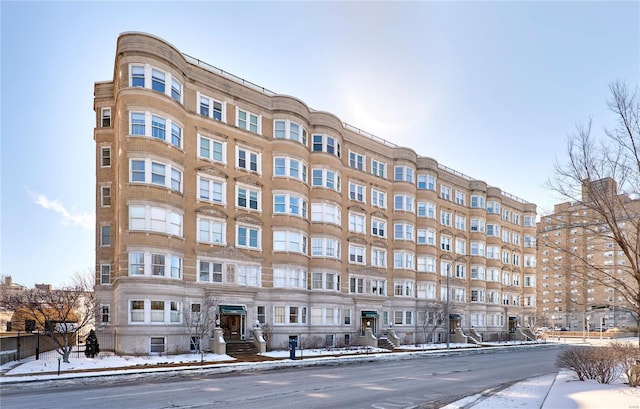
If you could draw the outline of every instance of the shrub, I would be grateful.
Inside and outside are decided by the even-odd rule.
[[[629,386],[634,387],[640,386],[640,348],[636,345],[629,343],[625,343],[616,341],[611,343],[608,347],[616,357],[621,368],[622,373],[624,373],[627,379]]]
[[[600,383],[607,384],[611,383],[619,377],[621,372],[621,368],[618,355],[612,348],[604,348],[579,346],[570,348],[561,352],[558,357],[556,363],[558,367],[574,370],[580,381],[587,379],[593,379]]]

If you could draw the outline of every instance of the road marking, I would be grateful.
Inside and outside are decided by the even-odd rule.
[[[115,395],[109,395],[109,398],[125,397],[130,396],[135,396],[149,394],[155,394],[159,392],[157,391],[148,391],[146,392],[141,392],[125,394]],[[178,388],[180,389],[164,390],[161,392],[174,392],[181,391],[190,390],[193,388]],[[93,400],[104,399],[104,395],[99,397],[95,397],[83,398],[83,400]]]

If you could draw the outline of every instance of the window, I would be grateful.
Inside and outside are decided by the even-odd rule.
[[[165,93],[165,73],[161,71],[156,69],[152,69],[152,78],[151,76],[152,81],[151,88],[156,91],[163,93]]]
[[[473,265],[471,267],[471,279],[478,280],[484,280],[485,278],[485,266]]]
[[[395,194],[394,197],[394,210],[412,212],[414,212],[414,199],[412,196],[404,194]]]
[[[500,251],[499,247],[495,246],[487,246],[487,253],[486,257],[490,259],[500,260]]]
[[[417,213],[418,217],[426,217],[435,219],[435,217],[436,207],[434,203],[428,202],[418,202],[417,205]]]
[[[420,272],[425,272],[434,273],[436,272],[435,268],[435,264],[436,260],[434,256],[418,256],[417,259],[417,271]]]
[[[237,285],[247,286],[258,287],[261,285],[261,270],[260,266],[254,265],[237,265]]]
[[[394,168],[394,181],[403,181],[411,183],[414,183],[414,169],[408,166],[396,165]]]
[[[313,237],[311,240],[311,245],[312,251],[311,253],[312,257],[328,257],[333,258],[340,259],[341,255],[341,240],[331,238]]]
[[[480,289],[472,289],[471,292],[471,297],[470,301],[473,302],[485,302],[485,291]]]
[[[340,191],[340,175],[336,172],[331,170],[325,169],[312,169],[312,186],[317,187],[322,187],[338,191]]]
[[[480,208],[484,209],[485,207],[485,197],[480,195],[472,195],[471,198],[470,208]]]
[[[394,281],[394,295],[397,296],[414,297],[414,290],[415,282],[406,280],[404,281]]]
[[[394,312],[394,325],[413,325],[413,311],[397,310],[395,311]]]
[[[500,214],[500,203],[496,201],[487,201],[487,213],[494,214]]]
[[[148,205],[129,205],[129,230],[133,231],[137,230],[150,231],[169,234],[182,237],[183,215],[174,210]]]
[[[436,181],[435,177],[430,175],[426,175],[422,174],[417,176],[417,188],[421,190],[430,190],[435,191]]]
[[[356,277],[352,276],[350,277],[349,286],[349,292],[351,293],[360,294],[364,294],[365,292],[365,279],[361,277]]]
[[[451,199],[451,188],[447,186],[443,185],[441,185],[440,190],[440,196],[442,199],[450,201]]]
[[[311,203],[311,220],[314,222],[322,222],[334,224],[339,225],[341,224],[341,207],[335,204],[320,202],[322,203]]]
[[[172,78],[171,83],[171,97],[176,101],[179,103],[182,103],[182,84],[174,78]]]
[[[182,278],[182,258],[171,254],[166,254],[152,253],[148,252],[129,252],[129,276],[155,276],[178,279]]]
[[[323,152],[331,154],[336,156],[341,157],[340,145],[336,138],[323,134],[313,134],[313,143],[312,148],[313,152]]]
[[[102,304],[101,306],[100,304],[100,322],[104,324],[108,324],[110,321],[110,305],[106,304]]]
[[[296,195],[285,193],[279,194],[273,194],[274,210],[274,214],[286,214],[301,217],[307,219],[307,201],[303,198]]]
[[[106,285],[110,284],[111,278],[111,265],[109,264],[101,264],[100,267],[100,284],[102,285]]]
[[[266,323],[266,315],[265,310],[266,312],[265,306],[257,306],[257,320],[262,324]]]
[[[451,226],[451,213],[443,210],[441,210],[440,215],[440,223],[445,226]]]
[[[386,222],[383,220],[372,218],[371,223],[371,235],[383,238],[387,237],[386,236]]]
[[[198,98],[199,103],[198,112],[203,116],[222,122],[226,121],[226,105],[224,102],[216,100],[207,96],[198,93],[199,97]]]
[[[502,254],[502,262],[506,264],[508,264],[510,261],[510,253],[506,251],[503,251]]]
[[[524,227],[535,227],[535,216],[524,216],[523,221],[524,219]]]
[[[144,322],[144,300],[130,300],[130,322]]]
[[[164,320],[165,310],[164,312],[165,302],[163,301],[153,301],[152,299],[151,304],[151,322],[164,322]]]
[[[394,223],[394,239],[399,240],[403,240],[414,241],[414,225],[407,223]]]
[[[133,87],[145,87],[145,66],[137,65],[130,66],[131,79],[130,86]]]
[[[481,256],[481,257],[485,255],[485,243],[483,242],[472,241],[470,244],[470,254],[474,256]]]
[[[484,233],[485,231],[485,220],[483,219],[476,219],[472,218],[470,221],[470,231],[473,232],[477,232]]]
[[[502,241],[506,243],[510,243],[511,235],[509,230],[503,229],[502,232]]]
[[[154,161],[150,159],[130,159],[130,177],[129,179],[131,183],[142,183],[162,186],[178,192],[182,192],[182,179],[183,171],[174,164]]]
[[[363,215],[350,213],[349,216],[349,231],[358,233],[363,234],[365,233],[365,216]]]
[[[302,253],[300,254],[307,254],[307,237],[300,232],[290,231],[273,231],[273,251]]]
[[[349,261],[350,263],[359,264],[365,264],[366,262],[365,251],[365,247],[360,246],[351,244],[349,246]]]
[[[307,131],[298,123],[287,120],[274,120],[274,138],[279,139],[286,139],[295,141],[307,146]]]
[[[507,223],[510,219],[510,211],[507,209],[503,208],[501,211],[501,220],[503,221],[507,221]]]
[[[101,149],[101,153],[100,166],[104,168],[105,167],[110,167],[111,165],[111,148],[109,147],[102,147]]]
[[[456,249],[456,253],[459,254],[465,255],[466,253],[466,241],[461,239],[456,239],[455,242]]]
[[[303,268],[291,267],[280,267],[278,268],[274,268],[273,273],[274,287],[283,288],[307,289],[307,272]]]
[[[455,225],[456,229],[463,231],[467,230],[466,229],[466,217],[458,215],[455,215]]]
[[[259,228],[245,226],[241,225],[236,225],[236,246],[239,247],[253,249],[260,249],[260,235],[261,233]]]
[[[520,225],[520,215],[516,213],[512,213],[512,223],[516,225]]]
[[[101,127],[111,127],[111,108],[101,108]]]
[[[431,283],[418,283],[417,286],[417,298],[435,299],[436,297],[436,285]]]
[[[464,206],[466,202],[466,198],[464,193],[456,190],[455,193],[455,202],[456,204]]]
[[[198,156],[215,162],[226,163],[226,143],[225,143],[212,139],[199,135],[198,136]]]
[[[382,268],[386,268],[386,250],[382,249],[372,248],[371,251],[371,266],[374,267]]]
[[[102,225],[104,226],[100,226],[100,245],[103,246],[110,246],[111,242],[111,232],[110,225]]]
[[[394,251],[394,268],[399,269],[410,269],[410,270],[414,269],[414,254],[410,252],[404,251]]]
[[[466,276],[466,266],[463,264],[456,264],[455,267],[455,278],[464,279]]]
[[[222,283],[222,278],[223,264],[218,262],[200,260],[198,263],[199,268],[198,275],[198,282]]]
[[[226,223],[222,220],[199,216],[198,215],[197,222],[198,229],[197,234],[197,241],[200,242],[214,244],[226,244]]]
[[[350,151],[349,154],[349,166],[353,168],[357,169],[361,171],[365,171],[365,160],[364,155],[354,152]]]
[[[274,157],[274,170],[273,175],[277,177],[281,176],[284,177],[290,177],[301,181],[305,183],[307,182],[307,168],[306,164],[299,160],[287,157]]]
[[[435,230],[431,229],[419,229],[417,232],[417,243],[420,244],[424,244],[428,245],[435,246],[435,240],[436,234]]]
[[[109,207],[111,204],[111,187],[109,186],[101,186],[101,207]]]
[[[365,190],[366,190],[365,186],[358,183],[352,182],[350,180],[349,185],[349,199],[365,203]]]
[[[377,207],[384,209],[386,208],[386,193],[383,191],[373,188],[371,190],[371,202],[372,206]]]
[[[486,232],[487,236],[499,237],[500,235],[500,226],[496,224],[487,224],[486,227]]]
[[[242,148],[236,147],[236,157],[237,155],[236,167],[242,169],[252,172],[261,173],[261,155],[255,152],[250,151]]]
[[[311,307],[311,325],[340,325],[340,309],[332,307]]]
[[[176,122],[171,119],[167,119],[161,116],[149,113],[150,112],[130,112],[130,135],[137,136],[149,137],[160,140],[165,141],[167,140],[166,130],[171,128],[171,144],[176,147],[182,149],[182,127]]]
[[[449,252],[451,251],[452,238],[448,236],[441,236],[441,241],[440,239],[441,245],[441,250]]]
[[[161,354],[165,352],[165,338],[163,337],[150,337],[150,348],[149,350],[151,354]]]
[[[256,134],[261,134],[261,117],[257,115],[247,111],[237,108],[237,112],[236,119],[237,117],[236,126],[239,128],[250,132]]]
[[[198,176],[198,199],[207,201],[219,204],[226,204],[226,184],[221,180],[212,179],[202,176]]]
[[[371,173],[376,176],[383,178],[386,178],[386,163],[378,161],[372,158],[371,163]]]
[[[311,284],[311,290],[319,290],[340,291],[340,276],[338,273],[330,272],[312,272],[311,275],[312,279]]]
[[[261,211],[261,191],[257,188],[250,188],[246,186],[236,185],[236,206],[243,209],[248,210],[254,210]]]

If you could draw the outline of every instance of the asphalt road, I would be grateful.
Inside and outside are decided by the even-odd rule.
[[[423,408],[437,408],[464,397],[495,387],[504,386],[526,378],[557,372],[555,358],[561,347],[546,345],[533,348],[516,348],[488,353],[441,356],[426,355],[391,361],[367,362],[234,373],[230,374],[196,373],[188,372],[52,381],[35,384],[3,385],[0,397],[0,407],[13,409],[64,408],[112,409],[119,408],[153,409],[166,408],[401,408],[418,405]]]

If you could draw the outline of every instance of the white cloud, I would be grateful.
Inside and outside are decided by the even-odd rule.
[[[43,194],[39,194],[26,189],[29,194],[33,199],[35,203],[46,209],[52,210],[62,216],[63,224],[67,225],[78,226],[87,230],[93,230],[95,227],[95,212],[79,212],[77,209],[73,208],[69,210],[58,200],[51,200]]]

